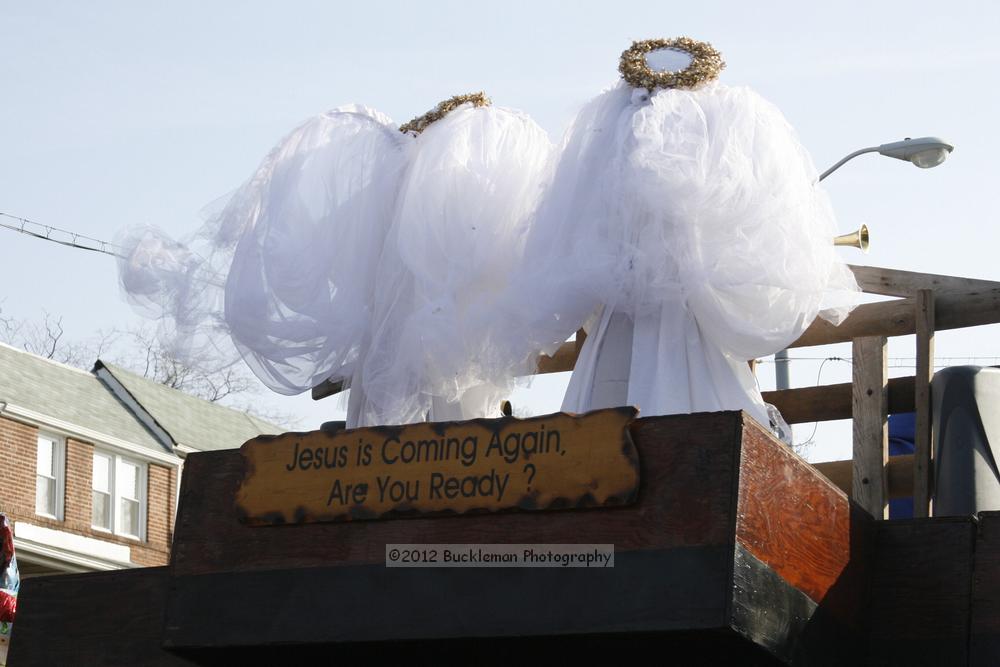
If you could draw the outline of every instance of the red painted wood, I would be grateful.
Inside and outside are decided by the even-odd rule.
[[[780,445],[758,428],[748,426],[744,433],[739,482],[736,539],[754,555],[792,585],[802,591],[819,603],[842,574],[850,559],[851,510],[846,495],[789,449]]]

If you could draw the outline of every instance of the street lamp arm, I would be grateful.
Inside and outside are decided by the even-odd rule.
[[[867,153],[880,151],[880,147],[870,147],[868,148],[860,149],[846,156],[839,161],[820,175],[817,181],[822,181],[828,176],[848,161],[860,155]]]

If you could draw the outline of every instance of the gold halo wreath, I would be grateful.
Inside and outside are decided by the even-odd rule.
[[[476,107],[491,106],[491,101],[482,91],[474,93],[454,96],[437,104],[435,108],[420,116],[411,120],[398,128],[402,133],[410,132],[417,135],[424,131],[429,125],[443,117],[453,110],[466,103],[471,103]]]
[[[636,88],[645,88],[650,92],[657,88],[694,88],[700,84],[717,78],[725,65],[721,54],[708,43],[685,37],[672,39],[652,39],[633,42],[632,46],[623,52],[620,60],[619,71],[627,83]],[[647,53],[662,49],[670,49],[683,52],[693,57],[691,64],[684,69],[676,71],[659,71],[651,69],[645,59]]]

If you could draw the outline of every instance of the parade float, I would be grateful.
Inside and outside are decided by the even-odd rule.
[[[935,517],[935,429],[931,391],[934,331],[1000,322],[1000,283],[844,264],[834,252],[835,221],[808,157],[777,110],[750,90],[719,84],[722,56],[707,44],[683,39],[639,41],[622,55],[622,81],[584,107],[560,148],[553,148],[528,116],[490,105],[484,95],[458,96],[398,129],[373,109],[345,106],[309,121],[286,138],[195,240],[202,250],[149,229],[135,231],[121,276],[130,298],[169,323],[169,334],[200,350],[232,348],[270,388],[287,393],[310,390],[317,399],[351,388],[346,420],[313,432],[255,437],[238,450],[194,453],[186,458],[168,567],[28,580],[22,588],[11,664],[300,664],[319,660],[473,664],[641,659],[635,650],[682,664],[994,664],[1000,654],[1000,513]],[[748,361],[780,350],[844,342],[853,343],[852,383],[759,393]],[[810,465],[781,440],[783,424],[853,419],[853,460]],[[519,419],[499,407],[519,376],[573,370],[563,413]],[[913,377],[887,379],[886,338],[916,334],[917,371]],[[916,412],[915,454],[888,459],[886,416]],[[887,521],[887,502],[897,496],[913,496],[915,519]],[[534,548],[560,546],[588,567],[568,567],[570,556],[538,559]],[[862,292],[894,298],[857,305]]]

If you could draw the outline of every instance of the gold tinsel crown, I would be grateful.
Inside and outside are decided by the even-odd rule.
[[[454,96],[437,104],[436,107],[419,117],[413,119],[399,127],[400,132],[409,132],[417,135],[424,131],[429,125],[445,116],[451,111],[466,103],[472,103],[474,107],[490,106],[491,100],[480,90],[479,92]]]
[[[718,77],[720,72],[726,66],[721,54],[707,42],[702,42],[686,37],[680,37],[672,39],[651,39],[633,42],[632,46],[622,53],[619,66],[619,71],[626,82],[636,88],[646,88],[651,94],[655,88],[692,88]],[[681,70],[675,71],[661,71],[653,70],[646,61],[646,55],[650,52],[662,49],[670,49],[688,54],[692,59],[691,65]]]

